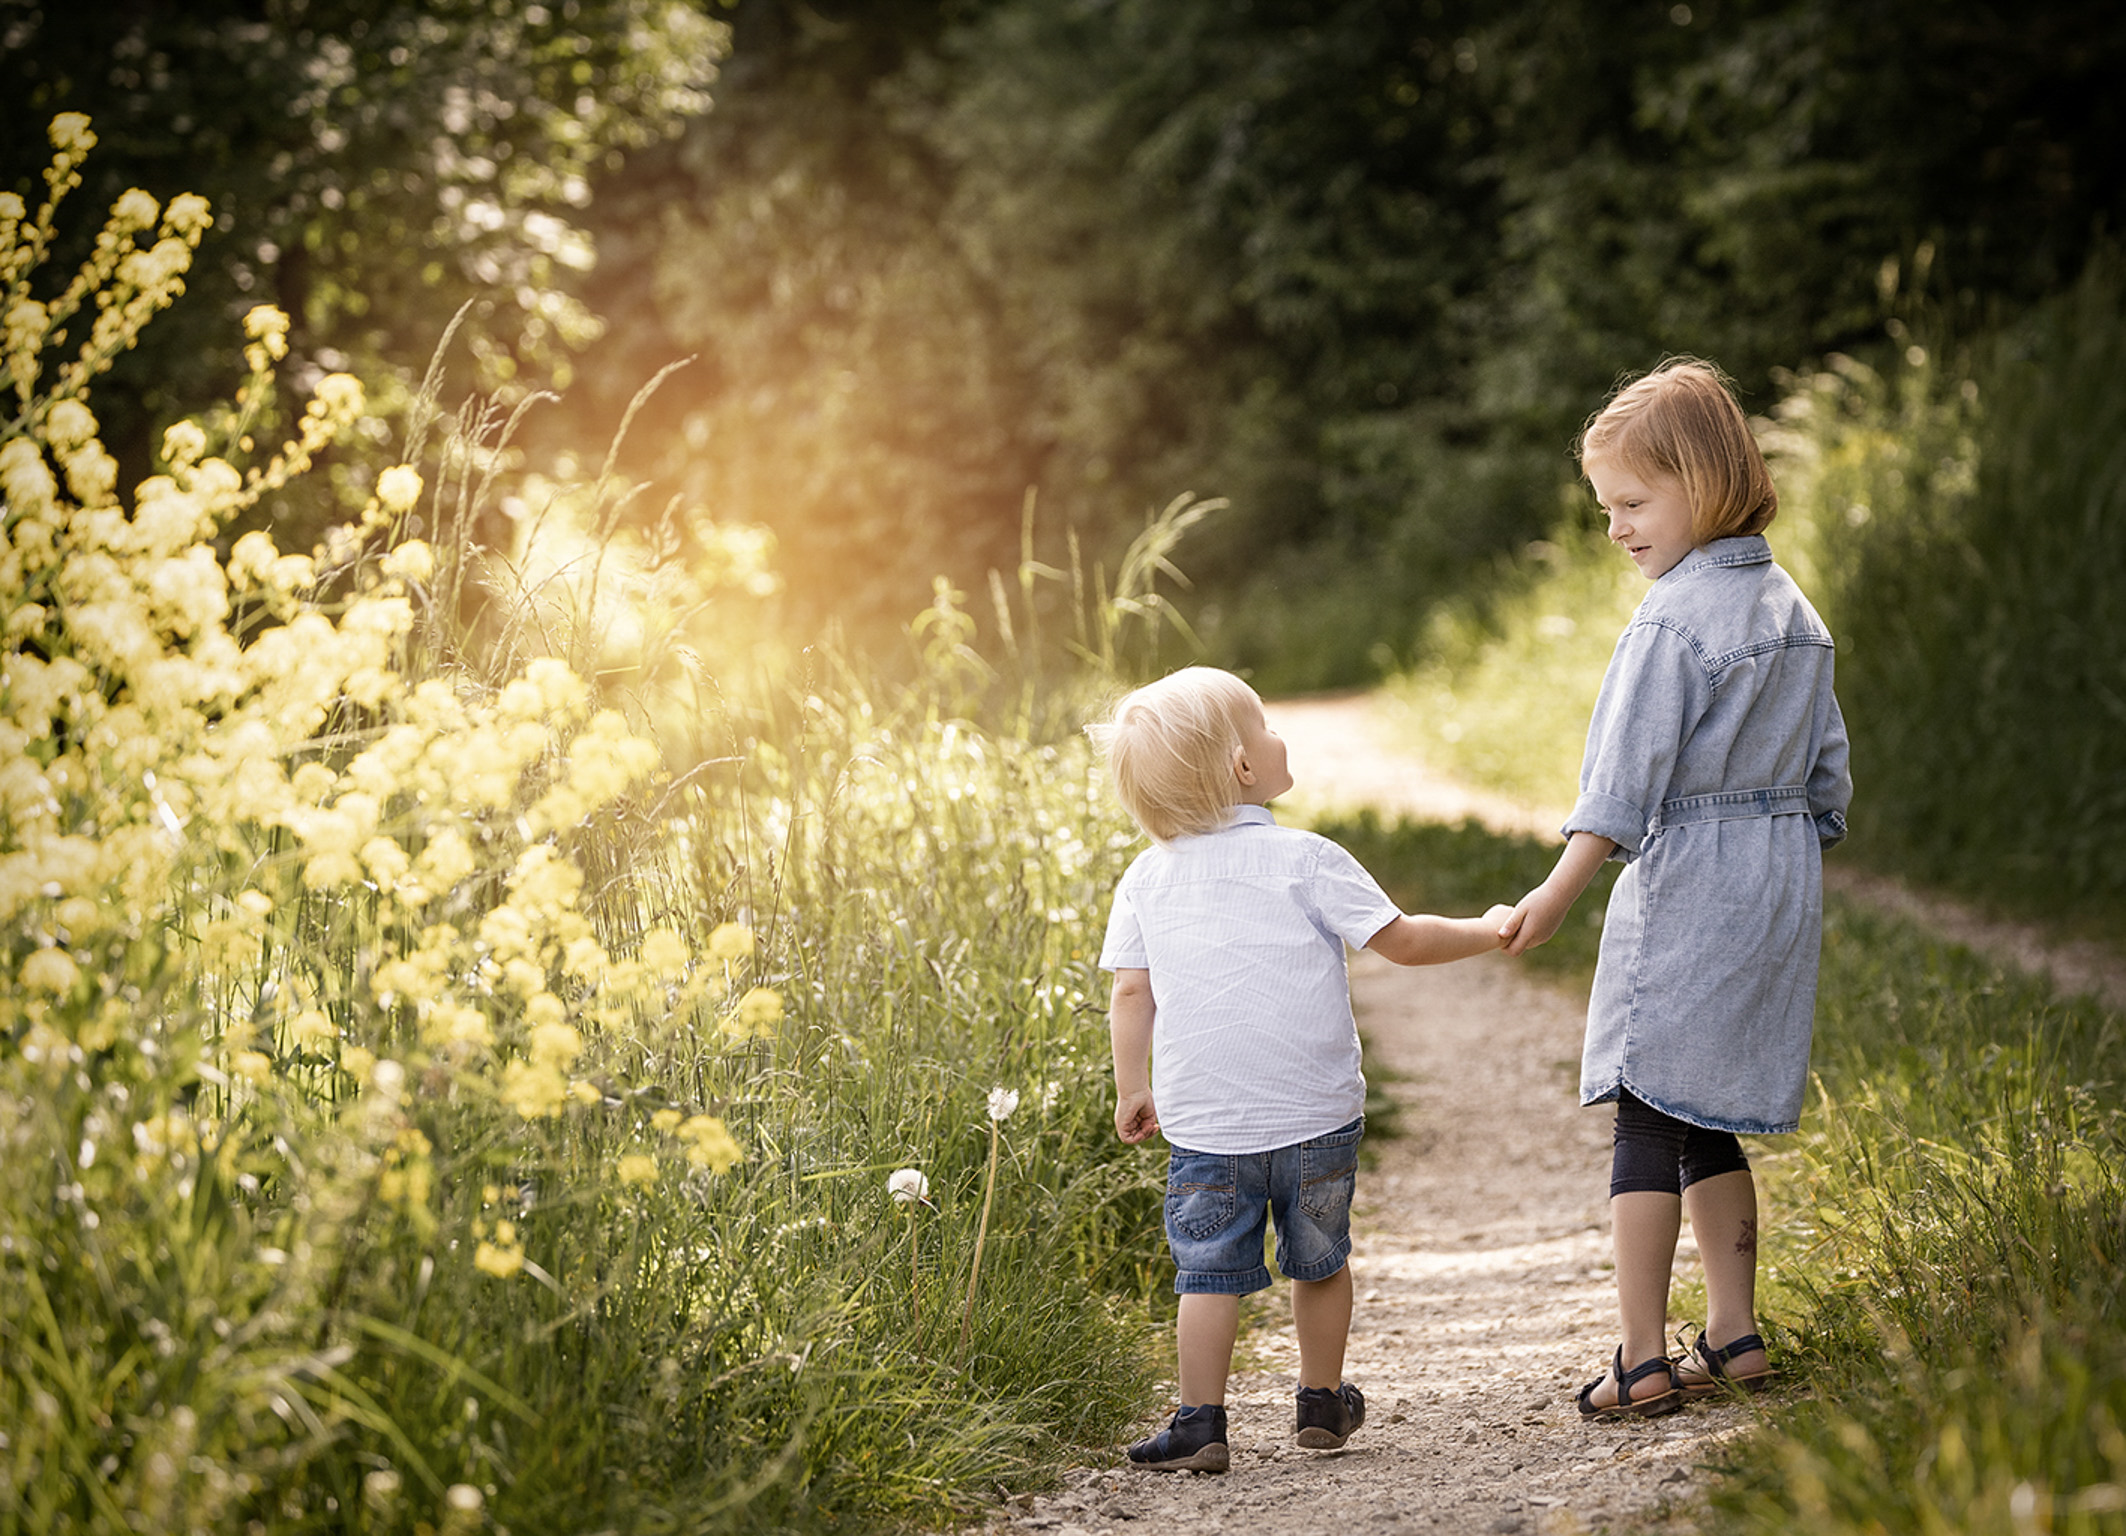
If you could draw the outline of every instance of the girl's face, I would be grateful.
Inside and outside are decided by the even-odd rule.
[[[1696,546],[1691,509],[1680,482],[1657,474],[1643,474],[1608,460],[1588,460],[1583,469],[1608,520],[1608,537],[1624,549],[1646,580],[1658,580]]]

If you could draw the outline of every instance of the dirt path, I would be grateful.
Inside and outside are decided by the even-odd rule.
[[[1410,1134],[1378,1145],[1378,1165],[1361,1177],[1353,1263],[1359,1297],[1346,1373],[1368,1393],[1368,1422],[1340,1452],[1302,1452],[1291,1445],[1296,1354],[1285,1288],[1278,1287],[1228,1393],[1233,1469],[1225,1476],[1137,1473],[1113,1461],[1067,1473],[1061,1489],[998,1512],[990,1532],[1105,1533],[1533,1533],[1692,1531],[1693,1468],[1751,1422],[1749,1407],[1719,1402],[1646,1423],[1585,1423],[1571,1394],[1604,1363],[1615,1337],[1606,1209],[1608,1115],[1578,1109],[1574,1092],[1585,999],[1536,982],[1503,956],[1407,971],[1362,953],[1352,961],[1352,993],[1373,1068],[1389,1068]],[[1297,781],[1287,818],[1366,804],[1392,815],[1479,819],[1503,829],[1553,831],[1562,816],[1445,784],[1399,753],[1377,727],[1363,696],[1285,702],[1270,707]],[[2116,957],[2078,955],[2010,930],[2022,963],[2059,963],[2075,990],[2126,989]],[[1969,914],[1889,888],[1864,890],[1983,948],[2007,942]],[[1696,1271],[1687,1227],[1678,1274]]]

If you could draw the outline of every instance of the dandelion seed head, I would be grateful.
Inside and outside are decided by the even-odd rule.
[[[1002,1122],[1011,1116],[1019,1106],[1020,1096],[1019,1091],[998,1086],[992,1089],[988,1097],[987,1106],[988,1117],[994,1122]]]
[[[892,1173],[887,1180],[888,1193],[895,1202],[904,1206],[927,1202],[929,1191],[929,1183],[926,1176],[916,1168],[902,1168]]]

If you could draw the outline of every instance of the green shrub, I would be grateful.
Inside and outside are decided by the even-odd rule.
[[[2126,910],[2126,870],[2112,854],[2110,834],[2126,816],[2126,275],[2116,257],[2095,260],[2075,288],[1973,346],[1958,366],[1943,366],[1915,341],[1894,381],[1851,363],[1802,383],[1785,414],[1804,451],[1793,462],[1826,536],[1824,570],[1839,649],[1839,690],[1854,736],[1856,842],[1870,858],[1926,879],[2041,911],[2096,897],[2112,915]]]

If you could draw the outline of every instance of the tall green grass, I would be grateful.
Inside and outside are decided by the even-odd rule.
[[[2126,1019],[1850,904],[1834,903],[1827,926],[1815,1058],[1820,1088],[1796,1147],[1769,1166],[1766,1306],[1788,1326],[1808,1398],[1778,1404],[1766,1428],[1732,1456],[1714,1502],[1732,1529],[1753,1531],[2090,1532],[2126,1529]]]
[[[1796,477],[1831,529],[1824,571],[1840,647],[1839,688],[1854,730],[1855,832],[1870,859],[1928,880],[2039,912],[2094,898],[2113,933],[2126,913],[2126,872],[2112,853],[2113,832],[2126,814],[2126,269],[2115,254],[2094,261],[2076,286],[2005,329],[1973,339],[1962,356],[1942,361],[1955,336],[1913,334],[1907,364],[1890,380],[1850,364],[1797,392],[1787,422],[1802,438]]]

